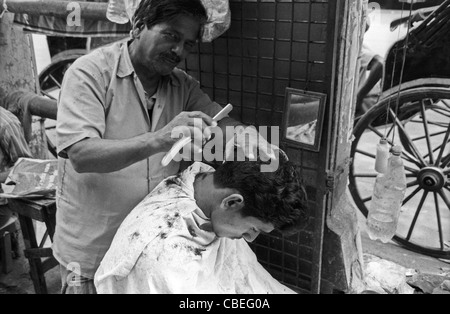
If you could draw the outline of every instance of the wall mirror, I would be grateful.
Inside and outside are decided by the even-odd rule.
[[[285,110],[282,127],[284,141],[291,146],[317,152],[320,150],[320,143],[322,132],[325,106],[327,94],[313,92],[290,88],[286,88]]]

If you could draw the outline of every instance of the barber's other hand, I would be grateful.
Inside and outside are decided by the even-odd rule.
[[[218,125],[211,117],[202,112],[196,111],[191,112],[183,112],[178,115],[163,128],[156,132],[161,142],[162,148],[164,151],[168,151],[178,140],[184,137],[191,137],[196,144],[197,142],[204,143],[211,135],[210,126],[214,127]]]
[[[265,160],[276,159],[275,151],[280,150],[277,146],[269,143],[259,134],[254,126],[245,127],[241,126],[235,127],[235,134],[234,138],[227,142],[225,150],[225,160],[229,161],[233,160],[235,146],[242,150],[246,157],[251,160],[256,160],[259,150],[259,157]]]

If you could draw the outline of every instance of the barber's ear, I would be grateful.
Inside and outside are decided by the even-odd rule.
[[[241,209],[244,205],[244,199],[242,195],[238,194],[233,194],[223,199],[221,206],[224,209],[233,209],[231,210],[237,209],[237,210]]]

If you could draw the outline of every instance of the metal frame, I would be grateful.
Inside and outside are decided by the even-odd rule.
[[[286,89],[285,104],[285,109],[283,117],[282,128],[282,141],[290,144],[290,146],[311,151],[318,152],[320,151],[320,146],[322,137],[322,133],[324,117],[324,113],[327,96],[326,94],[307,91],[296,89],[288,88]],[[311,144],[302,143],[293,139],[289,138],[287,135],[287,130],[289,126],[289,117],[291,113],[291,95],[303,95],[312,99],[316,99],[319,103],[316,127],[316,133],[314,138],[314,142]]]

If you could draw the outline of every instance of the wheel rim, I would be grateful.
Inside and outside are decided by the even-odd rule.
[[[397,136],[395,144],[403,146],[404,153],[403,158],[407,175],[408,187],[400,216],[398,228],[393,240],[411,250],[427,255],[439,258],[450,258],[450,252],[450,91],[444,88],[434,87],[425,89],[421,88],[400,92],[399,109],[397,113],[395,107],[397,95],[393,95],[383,100],[359,120],[354,130],[355,140],[352,146],[353,163],[350,170],[349,189],[356,204],[363,215],[367,217],[372,191],[376,176],[376,172],[372,170],[375,160],[375,152],[378,141],[385,133],[389,135],[391,146],[393,131]]]

